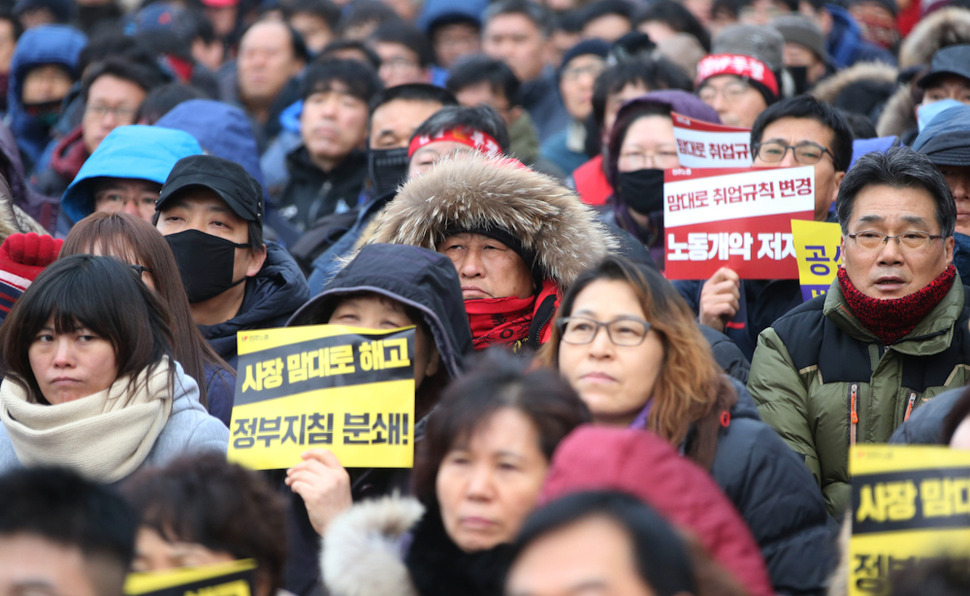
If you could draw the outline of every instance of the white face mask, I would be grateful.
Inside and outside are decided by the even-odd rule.
[[[948,98],[928,104],[920,105],[917,109],[918,130],[922,132],[937,115],[950,108],[965,105],[957,100]]]

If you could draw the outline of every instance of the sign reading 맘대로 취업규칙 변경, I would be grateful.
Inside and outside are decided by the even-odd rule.
[[[858,445],[851,448],[849,464],[852,481],[852,533],[849,551],[848,571],[850,596],[884,596],[890,592],[890,579],[895,572],[904,572],[924,560],[941,557],[954,557],[970,564],[970,452],[935,446],[909,445]]]
[[[413,463],[414,431],[414,327],[387,331],[377,331],[330,325],[319,325],[240,332],[237,336],[239,357],[228,453],[229,460],[257,469],[278,469],[290,467],[301,461],[301,454],[312,448],[331,449],[344,467],[410,467]]]

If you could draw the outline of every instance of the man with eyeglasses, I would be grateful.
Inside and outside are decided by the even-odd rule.
[[[849,502],[848,450],[852,444],[883,443],[916,409],[947,389],[965,385],[970,379],[970,334],[964,284],[952,264],[956,209],[945,179],[926,157],[903,147],[863,155],[846,175],[840,187],[837,203],[842,233],[842,267],[826,294],[810,300],[782,317],[760,335],[752,363],[748,385],[764,421],[774,427],[794,451],[802,455],[822,489],[829,511],[838,518]]]

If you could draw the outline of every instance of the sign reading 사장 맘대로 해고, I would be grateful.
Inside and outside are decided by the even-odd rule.
[[[319,325],[241,332],[237,336],[239,357],[228,453],[229,460],[256,469],[278,469],[290,467],[301,461],[301,454],[309,449],[324,448],[331,450],[344,467],[410,467],[413,463],[414,431],[414,327],[383,332],[332,325]]]

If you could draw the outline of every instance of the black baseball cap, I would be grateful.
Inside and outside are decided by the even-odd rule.
[[[162,211],[168,201],[182,190],[195,186],[200,186],[215,192],[232,210],[238,216],[246,221],[262,224],[264,215],[263,192],[261,185],[241,166],[233,161],[210,155],[194,155],[179,160],[172,169],[161,190],[159,198],[156,202],[156,212]]]
[[[970,80],[970,44],[959,44],[945,47],[937,51],[932,58],[930,71],[917,82],[917,86],[924,89],[932,84],[942,76],[949,75],[955,75]]]

